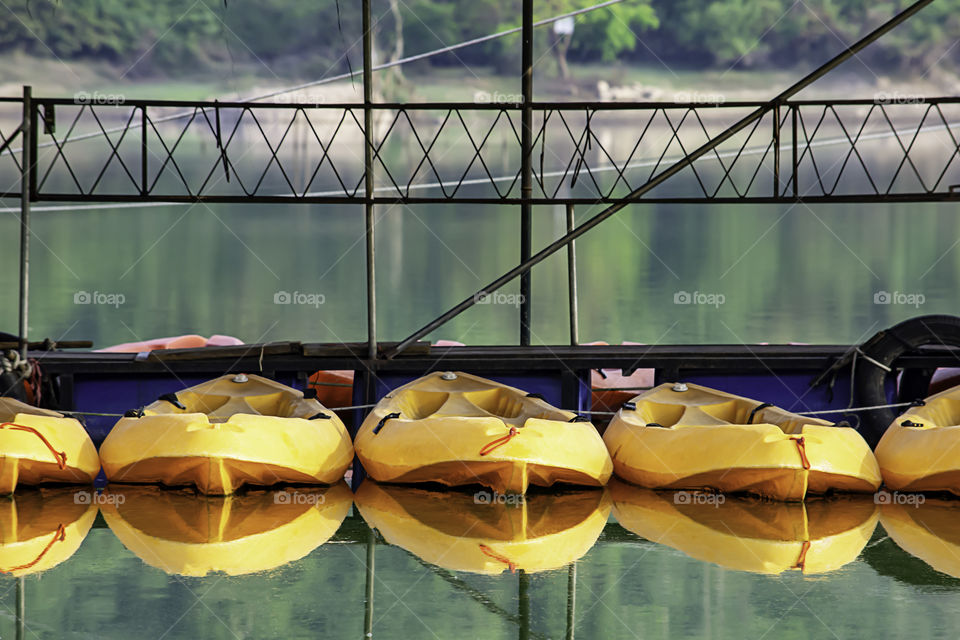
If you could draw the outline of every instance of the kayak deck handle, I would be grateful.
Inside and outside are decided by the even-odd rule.
[[[388,414],[382,418],[374,428],[373,432],[375,435],[379,433],[388,420],[393,419],[400,418],[401,414],[398,412],[394,412]]]

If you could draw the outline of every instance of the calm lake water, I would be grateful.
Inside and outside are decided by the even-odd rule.
[[[365,620],[371,621],[373,637],[475,638],[774,638],[954,637],[960,616],[955,605],[960,589],[960,545],[955,528],[960,505],[931,500],[922,505],[876,505],[870,496],[787,505],[730,498],[718,505],[690,495],[649,492],[615,482],[609,489],[529,496],[527,505],[477,504],[473,493],[363,485],[355,499],[345,485],[278,503],[273,492],[253,492],[230,499],[209,499],[177,491],[113,489],[101,495],[101,506],[48,498],[41,513],[35,496],[27,490],[6,505],[0,554],[7,569],[41,558],[27,573],[45,568],[42,574],[0,578],[0,634],[17,638],[16,597],[23,591],[25,638],[255,638],[364,637]],[[373,607],[365,609],[366,557],[373,545]],[[51,543],[60,524],[65,527],[65,540]],[[378,529],[373,544],[368,522]]]

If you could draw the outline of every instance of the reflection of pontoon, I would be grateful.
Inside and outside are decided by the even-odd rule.
[[[367,480],[358,490],[356,500],[360,513],[371,527],[377,529],[387,542],[403,548],[429,563],[452,570],[499,575],[503,570],[534,572],[559,568],[580,558],[593,546],[606,524],[610,510],[610,500],[605,490],[593,489],[559,493],[511,496],[482,492],[475,494],[383,485]]]
[[[145,562],[171,574],[202,576],[216,571],[237,575],[271,569],[304,557],[331,537],[341,525],[352,503],[352,494],[344,482],[328,488],[304,488],[257,491],[222,497],[197,495],[191,491],[146,487],[111,488],[103,500],[102,511],[108,526],[122,543]]]
[[[20,576],[44,571],[61,563],[75,553],[88,533],[96,517],[97,509],[91,497],[92,491],[62,488],[44,489],[21,492],[7,499],[0,499],[0,572],[16,576]]]
[[[926,498],[925,500],[913,500],[908,504],[900,504],[888,503],[881,506],[881,523],[888,534],[902,549],[924,561],[936,570],[956,578],[960,578],[960,504],[956,501]]]
[[[789,569],[798,569],[807,574],[823,573],[834,570],[856,559],[872,535],[878,519],[876,506],[871,498],[864,496],[849,496],[798,503],[771,502],[717,495],[682,492],[657,492],[632,486],[615,480],[610,485],[614,516],[623,527],[644,538],[677,549],[694,558],[736,570],[775,575]]]

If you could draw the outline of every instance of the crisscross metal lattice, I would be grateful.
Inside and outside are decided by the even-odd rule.
[[[366,136],[362,104],[319,104],[77,100],[33,98],[33,166],[29,169],[32,201],[158,201],[366,203],[364,144],[373,149],[374,202],[543,204],[621,202],[651,178],[764,103],[535,103],[533,142],[529,150],[534,188],[526,200],[521,196],[521,104],[426,103],[372,105],[374,129]],[[953,199],[960,177],[960,98],[896,98],[891,100],[785,101],[645,195],[642,201],[723,202],[937,200]],[[19,196],[19,98],[0,101],[0,188],[3,197]]]

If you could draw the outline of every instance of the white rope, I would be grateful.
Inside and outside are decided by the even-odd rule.
[[[11,373],[15,371],[19,371],[20,377],[17,383],[29,377],[33,372],[33,367],[28,359],[22,359],[19,350],[7,350],[6,357],[2,358],[2,367],[4,371]]]
[[[75,411],[69,410],[57,409],[58,412],[63,414],[70,415],[96,416],[109,417],[125,417],[124,414],[116,413],[91,412],[83,411]]]
[[[876,366],[889,373],[892,372],[892,368],[874,359],[862,351],[858,346],[855,350],[856,354],[870,363]]]
[[[798,412],[792,412],[798,415],[809,416],[864,411],[891,408],[895,408],[915,405],[915,402],[902,402],[896,403],[850,408],[812,411]],[[113,413],[104,413],[79,411],[57,410],[62,413],[69,414],[114,417],[123,417],[125,414]],[[340,407],[325,407],[331,411],[340,411],[373,408],[377,403],[357,405]],[[590,415],[607,415],[612,416],[618,413],[613,411],[592,411],[584,410],[562,409],[571,413]]]
[[[593,411],[581,410],[565,409],[562,411],[567,411],[573,413],[592,415],[616,415],[618,412],[606,411]]]
[[[798,415],[810,416],[816,415],[842,413],[864,411],[916,405],[913,401],[897,403],[869,406],[839,409],[824,410],[800,412],[792,412]],[[565,410],[576,413],[595,415],[615,415],[619,412],[602,411]]]
[[[916,404],[915,402],[901,402],[899,403],[895,403],[869,406],[855,407],[839,409],[799,412],[792,412],[801,415],[805,415],[809,416],[814,415],[841,413],[875,410],[889,408],[895,408],[907,406],[912,406]]]
[[[124,417],[124,414],[116,413],[90,412],[86,411],[56,410],[64,414],[77,415],[100,416],[107,417]],[[369,408],[373,407],[376,403],[373,404],[369,404],[341,407],[324,407],[328,410],[333,411],[338,411]]]
[[[349,406],[341,407],[325,407],[332,411],[341,411],[359,409],[363,409],[375,407],[377,403],[371,403],[369,404],[365,404]]]
[[[809,416],[816,415],[865,411],[889,408],[893,408],[916,405],[916,402],[902,402],[879,405],[837,409],[799,412],[791,412],[800,415]],[[619,412],[603,411],[591,411],[581,410],[577,411],[570,409],[564,410],[575,413],[595,415],[615,415]]]
[[[393,61],[373,66],[372,71],[380,70],[416,61],[458,49],[492,40],[522,31],[522,27],[516,27],[431,51],[403,58]],[[242,100],[246,102],[264,99],[310,87],[328,83],[361,75],[363,71],[354,71],[306,83],[274,92]],[[572,17],[622,2],[624,0],[609,0],[588,7],[538,21],[533,23],[534,27],[543,26],[568,17]]]

